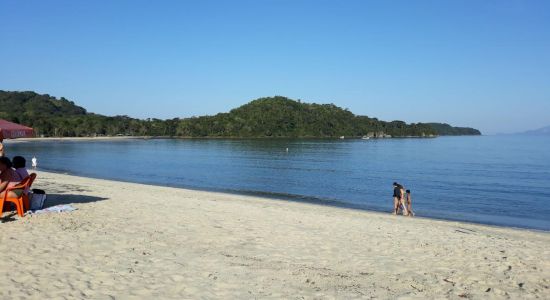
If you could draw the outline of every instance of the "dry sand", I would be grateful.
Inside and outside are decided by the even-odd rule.
[[[398,217],[385,214],[243,196],[116,182],[40,172],[35,187],[47,190],[50,204],[73,203],[79,210],[68,213],[34,215],[21,218],[5,213],[0,229],[0,299],[88,298],[109,299],[288,298],[322,299],[379,298],[423,299],[428,298],[480,299],[493,298],[525,299],[530,298],[550,299],[550,233],[414,218]]]

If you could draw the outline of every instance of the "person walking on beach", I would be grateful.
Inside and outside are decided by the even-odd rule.
[[[408,211],[406,206],[405,203],[405,188],[401,185],[399,185],[400,190],[400,194],[399,209],[401,210],[401,214],[405,216],[408,215]]]
[[[396,182],[394,182],[393,185],[393,195],[394,205],[393,214],[396,215],[397,215],[399,208],[400,203],[402,198],[402,190],[401,185]]]
[[[413,213],[412,206],[411,192],[408,188],[406,191],[405,198],[405,203],[407,211],[407,215],[411,217],[415,216],[414,215],[414,211]]]
[[[37,166],[37,159],[34,155],[32,159],[31,158],[32,169],[35,170],[36,170]]]

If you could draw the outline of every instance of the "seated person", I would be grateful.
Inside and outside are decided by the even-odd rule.
[[[0,197],[4,198],[5,194],[5,190],[9,187],[17,185],[19,182],[17,173],[12,169],[12,164],[8,157],[0,157]],[[18,198],[23,192],[22,188],[21,190],[15,190],[9,192],[8,197]]]
[[[20,156],[14,156],[12,160],[13,167],[18,177],[19,181],[21,181],[29,176],[29,174],[26,168],[26,160],[24,157]]]

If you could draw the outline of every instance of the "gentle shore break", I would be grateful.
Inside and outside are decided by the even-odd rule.
[[[71,203],[79,210],[68,213],[35,215],[19,218],[10,213],[4,213],[0,227],[0,250],[3,255],[0,271],[0,299],[84,298],[119,299],[246,298],[408,298],[501,299],[550,298],[550,233],[417,218],[396,217],[386,214],[236,195],[119,182],[40,172],[35,187],[48,191],[48,205]]]

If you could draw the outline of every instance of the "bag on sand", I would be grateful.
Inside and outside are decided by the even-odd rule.
[[[33,189],[29,196],[30,202],[30,209],[34,211],[35,210],[39,210],[43,208],[46,198],[46,194],[44,190],[38,189]]]

